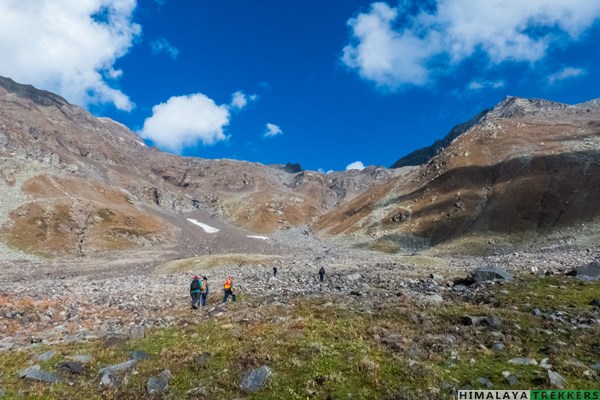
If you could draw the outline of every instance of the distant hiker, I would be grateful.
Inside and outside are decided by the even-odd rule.
[[[198,308],[200,300],[201,284],[198,276],[194,276],[194,278],[190,286],[191,304],[194,309]]]
[[[207,296],[209,292],[209,290],[208,281],[206,276],[203,276],[202,279],[202,285],[200,290],[201,296],[202,307],[204,307],[206,304]]]
[[[236,296],[234,293],[233,280],[232,276],[229,276],[224,285],[224,296],[223,303],[226,303],[227,299],[231,294],[232,300],[234,303],[236,300]]]
[[[277,273],[277,267],[275,266],[274,265],[273,270],[274,277],[276,277]]]
[[[318,273],[319,273],[320,282],[323,282],[324,280],[325,270],[323,266],[322,266],[319,271]]]

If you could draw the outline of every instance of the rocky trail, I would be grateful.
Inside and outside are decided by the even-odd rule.
[[[0,291],[0,351],[44,344],[84,341],[113,336],[125,338],[143,337],[145,330],[179,324],[186,319],[203,318],[227,311],[222,306],[222,283],[228,275],[233,275],[240,303],[252,308],[274,303],[284,304],[294,298],[311,297],[327,297],[339,304],[369,310],[384,302],[395,302],[401,297],[424,303],[440,303],[474,295],[471,290],[455,283],[477,267],[497,266],[516,274],[562,274],[600,257],[600,252],[584,251],[503,255],[488,257],[445,258],[383,255],[374,258],[371,252],[327,250],[318,256],[301,255],[276,259],[264,265],[228,265],[203,270],[195,268],[170,274],[153,273],[156,265],[150,262],[151,254],[105,262],[87,260],[84,269],[81,262],[61,263],[61,269],[51,263],[4,263]],[[207,275],[211,291],[206,309],[196,316],[189,308],[189,284],[194,274]],[[322,265],[327,269],[325,283],[319,283],[317,272]],[[273,266],[278,268],[277,276],[273,277]]]

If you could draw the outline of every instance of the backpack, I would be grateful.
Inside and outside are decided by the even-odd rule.
[[[201,286],[201,282],[200,284],[199,280],[193,280],[191,284],[190,290],[195,291],[200,290]]]

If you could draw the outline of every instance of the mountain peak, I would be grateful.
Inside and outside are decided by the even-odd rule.
[[[516,118],[521,117],[527,114],[543,111],[568,108],[568,105],[561,103],[543,99],[531,99],[514,96],[507,96],[486,114],[486,119],[495,118]]]
[[[55,106],[59,107],[61,106],[70,105],[67,100],[53,93],[43,90],[38,89],[31,85],[20,84],[9,78],[0,76],[0,88],[2,88],[8,92],[23,98],[29,99],[39,106]]]

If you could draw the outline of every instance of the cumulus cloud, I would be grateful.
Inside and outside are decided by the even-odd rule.
[[[211,145],[227,139],[223,129],[230,123],[230,113],[227,105],[218,105],[211,99],[203,94],[199,93],[186,96],[171,97],[166,103],[162,103],[153,107],[151,116],[145,120],[142,130],[138,133],[142,138],[151,140],[160,148],[178,153],[185,147],[197,145],[199,143],[206,145]]]
[[[547,79],[550,84],[553,84],[564,80],[578,77],[587,74],[587,71],[581,68],[566,67],[548,76]]]
[[[501,88],[505,86],[505,82],[500,80],[496,81],[476,80],[472,80],[467,86],[468,89],[474,91],[480,90],[488,88],[496,89]]]
[[[522,1],[518,0],[434,0],[435,7],[412,12],[404,1],[396,8],[382,2],[373,3],[367,12],[360,13],[348,21],[351,32],[350,43],[343,48],[342,62],[362,77],[387,90],[396,90],[406,85],[425,85],[438,75],[447,72],[449,68],[477,55],[484,55],[490,64],[498,64],[506,62],[524,62],[533,63],[545,57],[550,46],[576,40],[600,18],[600,2],[593,0],[555,0],[551,1],[537,0]]]
[[[232,99],[230,104],[230,108],[237,110],[241,110],[246,107],[249,103],[258,100],[257,94],[247,95],[241,91],[237,91],[232,95]]]
[[[136,0],[4,0],[0,5],[0,74],[24,83],[29,83],[41,88],[59,93],[70,101],[85,107],[91,104],[110,103],[122,110],[132,110],[133,104],[126,94],[114,87],[114,80],[121,76],[123,72],[114,68],[115,62],[127,52],[141,32],[141,27],[132,21]]]
[[[356,161],[346,166],[346,170],[361,170],[365,169],[365,165],[360,161]]]
[[[263,136],[266,138],[267,137],[273,137],[278,135],[283,134],[283,132],[280,127],[276,125],[271,123],[267,123],[266,125],[266,129],[267,129]]]
[[[159,37],[150,43],[151,49],[152,49],[152,53],[156,55],[162,53],[166,54],[174,60],[178,59],[179,50],[175,47],[165,38]]]

